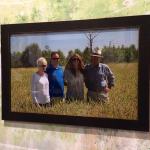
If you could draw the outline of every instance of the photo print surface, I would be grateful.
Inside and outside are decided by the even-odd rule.
[[[108,118],[132,120],[138,120],[138,66],[139,44],[139,28],[117,28],[115,29],[110,29],[86,31],[56,32],[41,33],[21,34],[13,34],[10,38],[11,60],[11,111],[14,112],[33,113],[48,114],[74,116]]]

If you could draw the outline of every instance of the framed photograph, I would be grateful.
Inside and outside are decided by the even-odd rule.
[[[121,129],[145,131],[149,131],[149,82],[150,34],[150,15],[144,15],[142,16],[134,16],[110,18],[54,22],[29,23],[21,24],[9,24],[1,26],[2,71],[2,120],[8,120],[35,122],[73,125],[95,127]]]

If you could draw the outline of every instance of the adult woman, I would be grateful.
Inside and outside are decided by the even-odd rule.
[[[84,66],[81,56],[77,54],[74,54],[69,60],[65,68],[64,75],[64,80],[67,86],[66,99],[69,100],[77,99],[81,100],[84,99],[84,81],[83,72]]]
[[[33,102],[36,106],[40,107],[43,106],[45,107],[50,106],[50,102],[49,89],[49,83],[48,78],[46,73],[44,72],[47,66],[47,62],[45,58],[44,57],[40,57],[37,61],[37,68],[38,68],[37,72],[32,75],[32,96]]]

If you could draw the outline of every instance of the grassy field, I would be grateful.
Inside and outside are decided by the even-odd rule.
[[[72,115],[79,116],[102,117],[110,118],[125,119],[137,119],[137,105],[138,107],[137,96],[137,63],[121,63],[117,64],[108,64],[111,68],[114,73],[116,79],[115,86],[110,92],[109,95],[110,99],[108,103],[103,104],[98,102],[93,102],[87,103],[86,100],[86,87],[85,90],[85,100],[81,101],[82,102],[76,101],[70,103],[66,103],[59,100],[57,100],[52,108],[42,108],[40,109],[36,107],[32,104],[31,91],[31,79],[32,73],[36,71],[36,68],[13,68],[11,71],[11,110],[14,112],[25,112],[36,113],[51,114]]]

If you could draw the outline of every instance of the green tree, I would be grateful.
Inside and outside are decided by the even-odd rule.
[[[102,50],[102,54],[104,58],[104,61],[107,62],[127,62],[136,61],[138,57],[138,51],[135,47],[135,45],[130,45],[129,47],[125,47],[124,45],[116,47],[114,46],[116,45],[111,46],[111,45],[107,46],[104,46]]]
[[[66,63],[66,59],[64,53],[60,50],[58,50],[58,53],[60,57],[60,65],[64,66]]]
[[[45,49],[43,50],[42,51],[42,57],[43,57],[48,61],[46,62],[50,63],[51,51],[51,50],[48,45],[45,45]]]
[[[107,48],[106,46],[102,49],[103,61],[107,63],[108,62],[114,62],[115,61],[114,58],[115,58],[114,55],[114,50],[113,52],[112,47],[108,46]]]
[[[131,63],[132,57],[132,52],[130,48],[126,48],[125,51],[124,60],[129,63],[130,61]]]
[[[132,49],[132,54],[133,58],[132,59],[133,61],[137,61],[138,59],[138,55],[139,55],[138,51],[135,46],[135,45],[132,44],[130,47],[131,51]]]
[[[79,54],[82,58],[82,51],[79,49],[75,49],[74,52],[75,53]]]
[[[43,57],[47,60],[48,64],[50,62],[51,52],[50,50],[42,50],[42,57]]]
[[[71,49],[68,53],[68,54],[66,58],[67,62],[70,58],[74,53],[73,49],[72,51]]]
[[[83,52],[83,56],[82,54],[83,58],[83,60],[85,64],[89,64],[91,59],[91,55],[90,57],[91,53],[90,48],[88,47],[86,47]]]
[[[11,67],[15,68],[22,67],[22,63],[20,59],[22,55],[22,52],[18,51],[17,52],[13,52],[11,55]]]
[[[42,54],[41,50],[38,45],[37,43],[33,43],[31,44],[25,48],[25,51],[24,49],[23,53],[21,57],[21,61],[24,67],[35,67],[36,66],[36,62],[38,58],[42,56]]]

